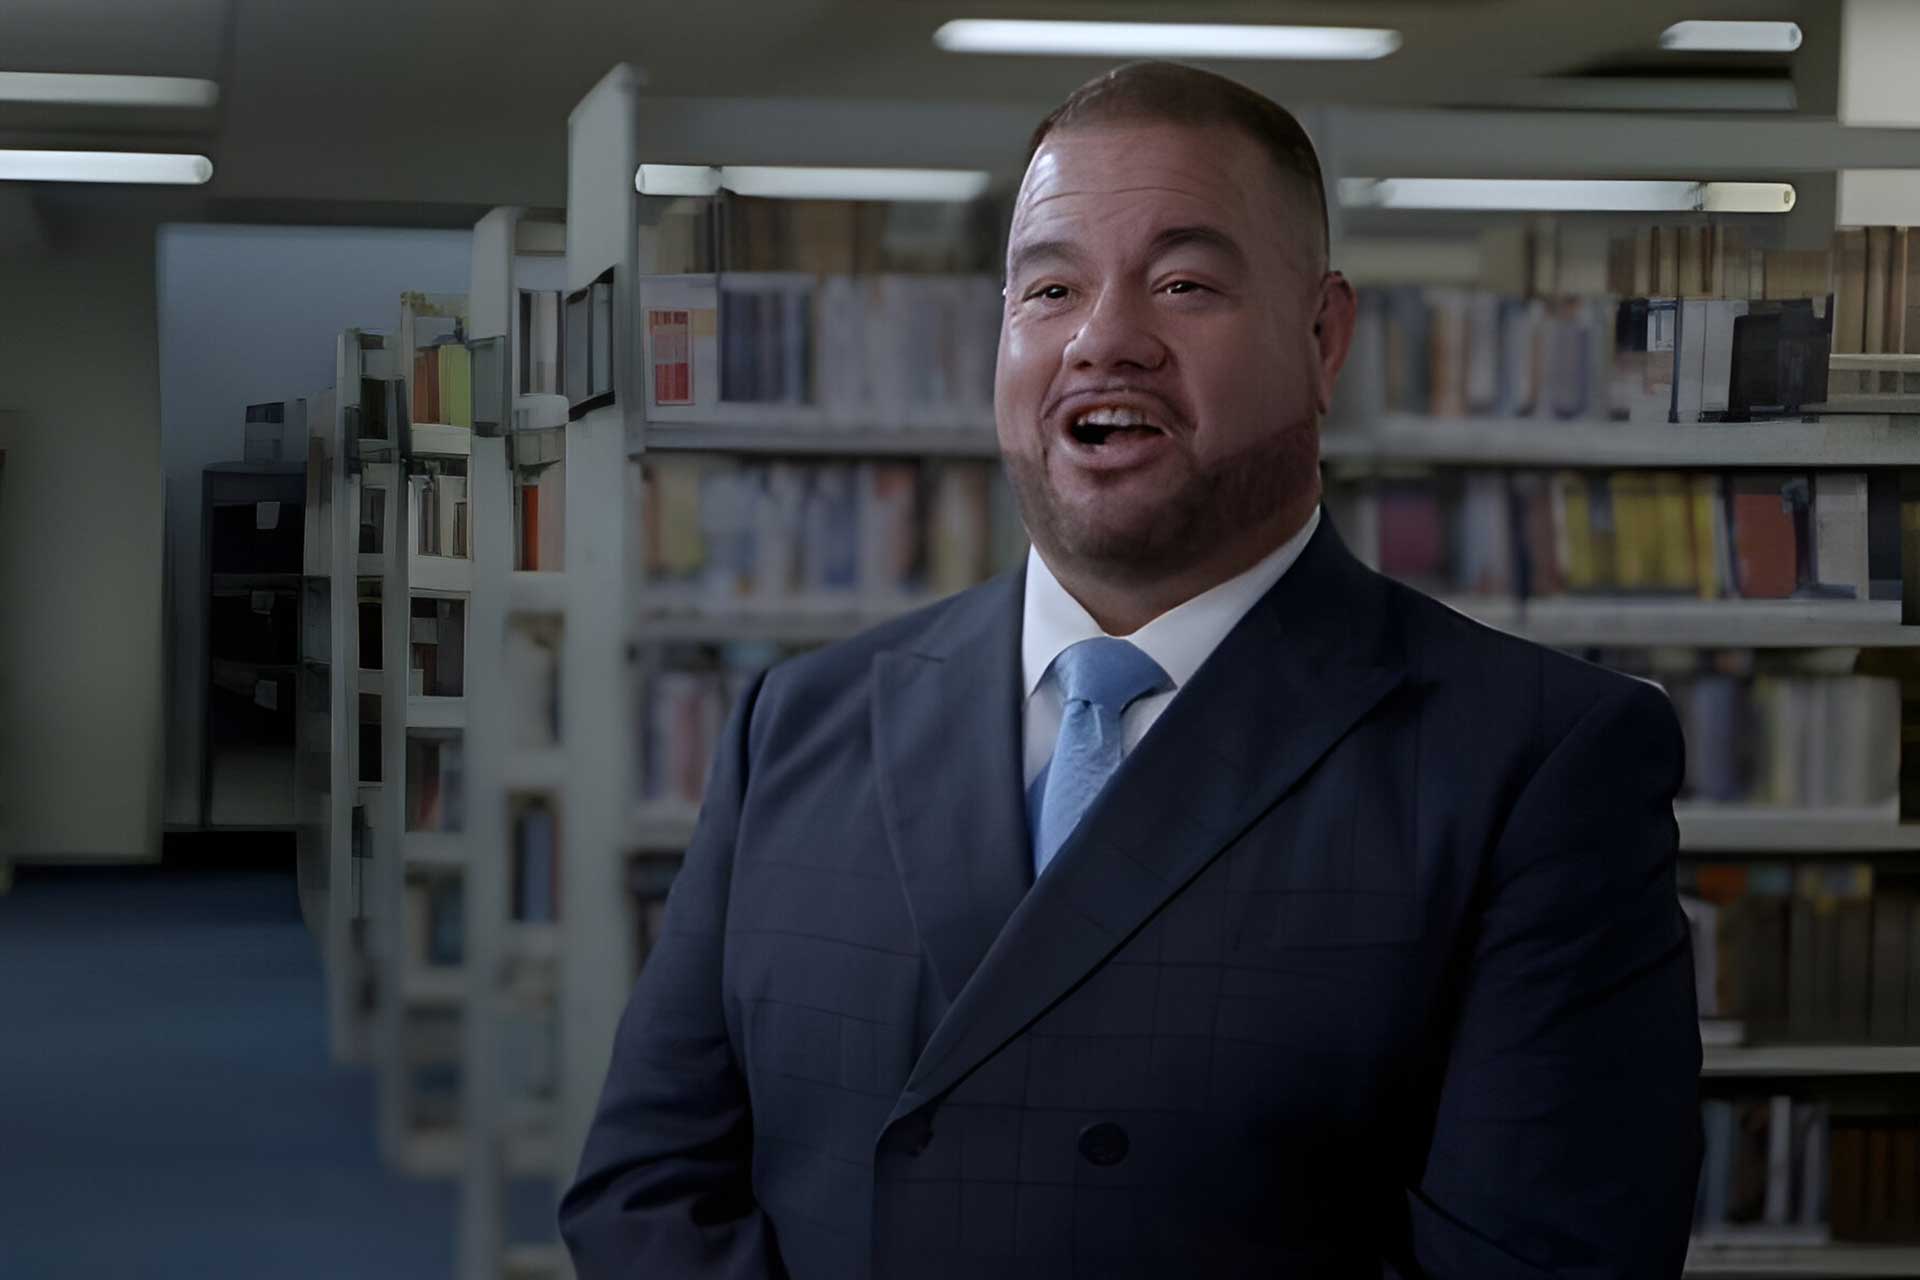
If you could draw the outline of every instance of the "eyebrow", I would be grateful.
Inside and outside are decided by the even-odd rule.
[[[1235,266],[1244,267],[1247,263],[1247,255],[1236,240],[1222,229],[1205,224],[1192,224],[1166,228],[1154,236],[1149,248],[1149,257],[1156,259],[1179,248],[1196,247],[1220,253],[1231,259]],[[1050,261],[1075,262],[1084,258],[1084,253],[1072,242],[1060,239],[1029,241],[1016,247],[1010,255],[1007,271],[1008,280],[1015,280],[1037,263]]]

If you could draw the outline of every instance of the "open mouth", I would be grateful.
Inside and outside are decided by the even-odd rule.
[[[1100,406],[1077,415],[1069,425],[1069,432],[1076,441],[1084,445],[1097,446],[1113,442],[1165,434],[1164,429],[1143,413],[1132,408]]]

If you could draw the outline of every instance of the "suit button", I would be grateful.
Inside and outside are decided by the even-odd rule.
[[[1116,1123],[1101,1122],[1086,1126],[1078,1136],[1078,1150],[1087,1161],[1097,1166],[1113,1166],[1124,1160],[1129,1150],[1129,1139],[1125,1130]]]

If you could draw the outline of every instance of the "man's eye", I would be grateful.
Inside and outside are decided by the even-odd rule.
[[[1038,287],[1029,294],[1030,299],[1041,299],[1049,301],[1062,301],[1067,297],[1068,291],[1065,286],[1055,284]]]
[[[1186,280],[1176,280],[1166,286],[1167,291],[1174,294],[1189,294],[1204,291],[1205,287],[1197,282]]]

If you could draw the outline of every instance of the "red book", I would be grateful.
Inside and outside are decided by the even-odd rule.
[[[1777,477],[1743,477],[1733,480],[1733,534],[1739,597],[1753,599],[1782,599],[1791,596],[1797,584],[1797,552],[1794,520]]]

